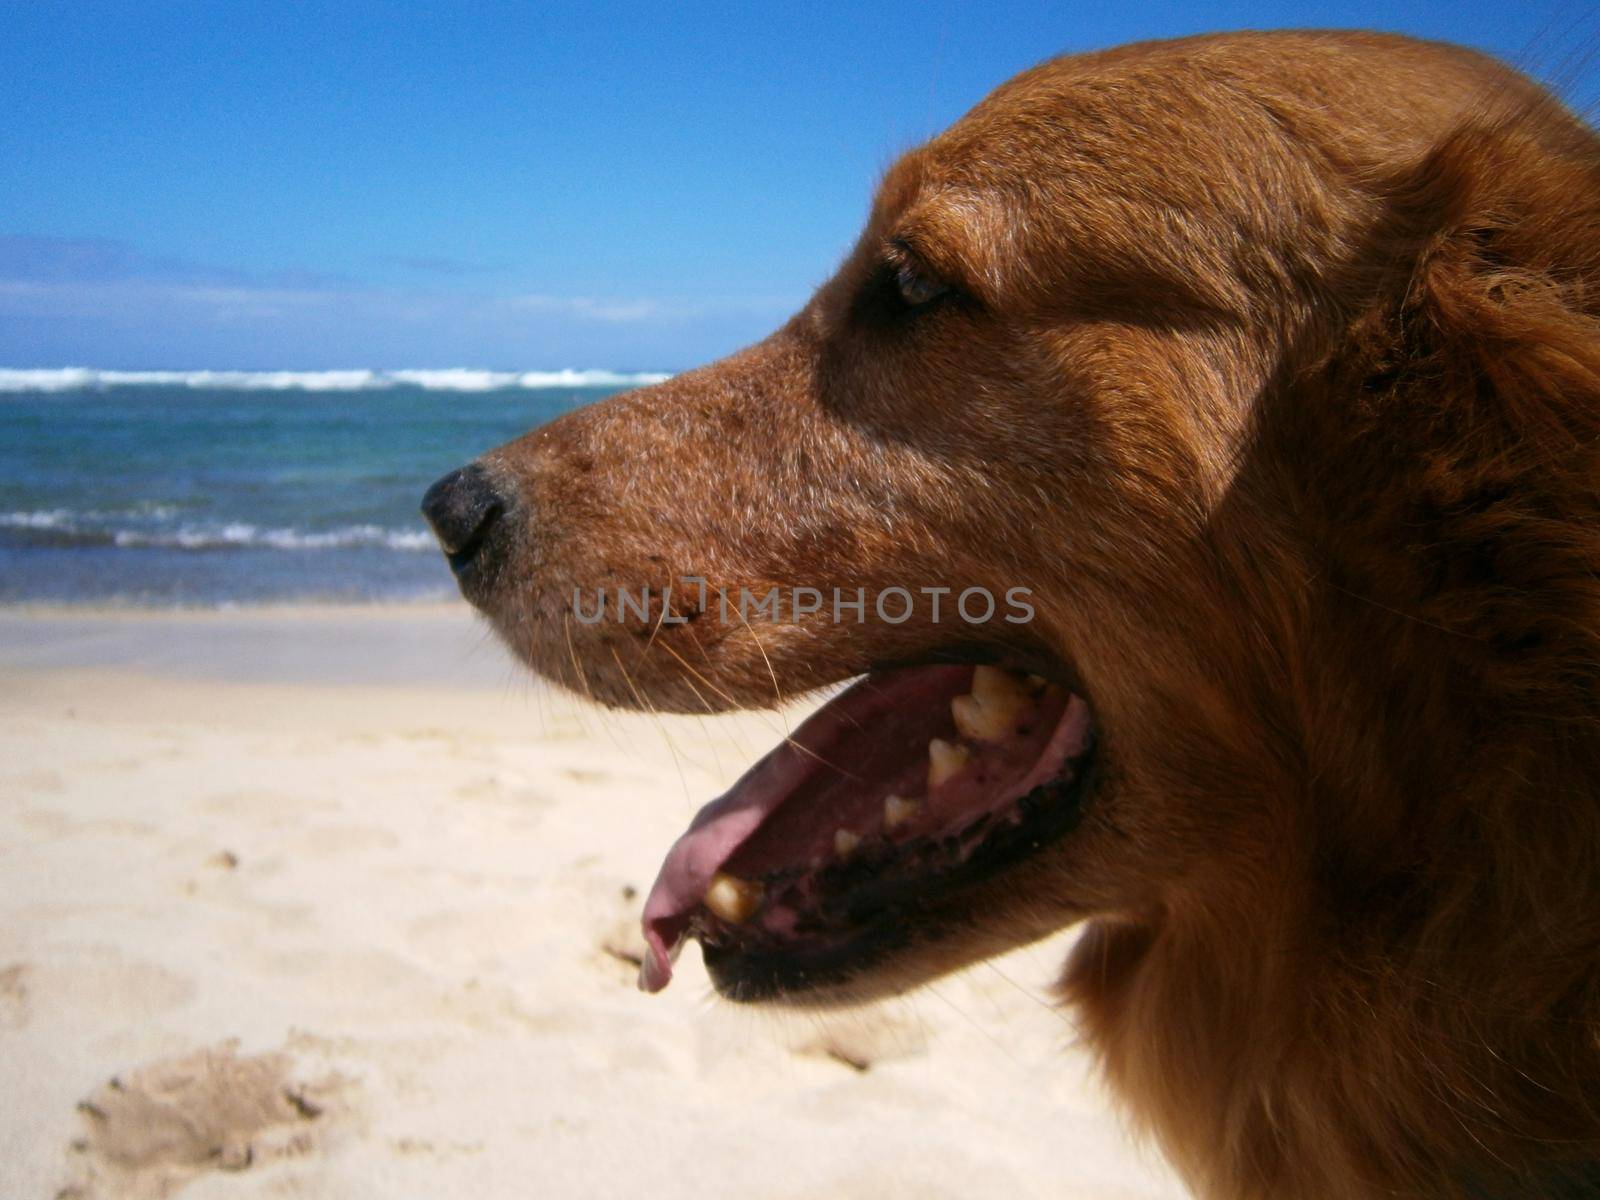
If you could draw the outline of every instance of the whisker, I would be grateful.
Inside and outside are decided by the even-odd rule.
[[[693,793],[689,786],[674,740],[662,721],[656,707],[648,701],[634,684],[614,645],[611,652],[619,671],[628,687],[641,708],[645,710],[656,723],[672,757],[683,788],[685,801],[693,806]]]
[[[1074,1035],[1081,1036],[1081,1030],[1075,1021],[1059,1007],[1048,1002],[1009,976],[990,960],[984,959],[983,964],[1014,990],[1054,1017],[1073,1031]]]
[[[719,754],[716,745],[716,740],[711,729],[706,723],[705,716],[696,715],[696,719],[705,737],[706,744],[712,755],[714,768],[719,779],[723,777]],[[682,681],[694,695],[704,709],[707,716],[715,716],[717,712],[692,681],[685,677]]]
[[[774,707],[783,723],[785,734],[785,740],[791,740],[786,716],[783,711],[784,699],[775,671],[759,637],[740,605],[738,613],[741,622],[749,634],[762,658],[772,684],[774,695]]]

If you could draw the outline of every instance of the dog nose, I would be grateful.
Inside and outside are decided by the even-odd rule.
[[[453,572],[459,577],[472,565],[482,559],[489,536],[509,505],[487,470],[478,463],[472,463],[439,479],[428,488],[421,501],[421,511],[446,555]]]

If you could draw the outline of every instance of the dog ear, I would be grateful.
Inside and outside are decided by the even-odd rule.
[[[1345,573],[1341,586],[1380,600],[1417,627],[1449,635],[1452,656],[1474,658],[1474,669],[1504,701],[1515,697],[1522,711],[1563,711],[1577,687],[1600,686],[1600,358],[1600,138],[1563,111],[1544,110],[1537,120],[1511,117],[1465,123],[1382,189],[1384,210],[1345,285],[1349,316],[1301,393],[1296,462],[1319,464],[1313,492],[1330,549]]]
[[[1402,393],[1411,419],[1498,433],[1507,467],[1536,465],[1543,470],[1577,470],[1593,484],[1594,442],[1600,431],[1600,138],[1567,114],[1542,110],[1470,122],[1455,130],[1389,191],[1388,253],[1378,256],[1387,278],[1378,282],[1380,301],[1365,331],[1384,361],[1368,363],[1364,389],[1370,394],[1390,383]]]

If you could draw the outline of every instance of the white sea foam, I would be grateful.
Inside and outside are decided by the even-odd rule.
[[[389,529],[370,524],[347,526],[325,531],[306,531],[289,528],[260,528],[252,524],[237,522],[215,527],[184,527],[168,532],[154,533],[126,530],[117,532],[112,541],[119,547],[173,547],[183,549],[266,548],[281,550],[320,550],[368,546],[407,551],[424,551],[436,548],[435,540],[423,530]]]
[[[142,502],[134,507],[114,510],[86,510],[76,511],[64,508],[22,511],[0,512],[0,527],[8,528],[77,530],[87,524],[97,524],[131,518],[142,518],[148,520],[162,520],[172,517],[178,511],[175,506],[150,502]]]
[[[163,505],[131,512],[75,511],[64,509],[0,512],[0,528],[29,530],[66,539],[67,544],[112,545],[125,548],[172,548],[189,550],[263,548],[289,551],[373,547],[404,551],[428,551],[436,549],[435,541],[424,529],[389,528],[372,524],[354,524],[316,532],[289,527],[265,528],[249,523],[185,524],[172,528],[117,528],[117,520],[135,515],[158,518],[170,517],[175,510]]]
[[[63,509],[0,513],[0,527],[34,529],[55,529],[70,525],[73,514]]]
[[[557,371],[535,371],[523,372],[519,377],[518,386],[530,389],[562,387],[616,386],[640,386],[659,383],[671,378],[670,373],[648,372],[622,373],[597,369],[574,370],[565,369]]]
[[[388,370],[360,369],[300,372],[280,371],[125,371],[78,367],[50,369],[0,369],[0,392],[62,392],[145,385],[183,386],[196,389],[338,391],[382,390],[406,385],[432,391],[476,392],[515,388],[525,389],[641,386],[665,381],[670,374],[653,372],[618,372],[600,369],[504,372],[465,368]]]

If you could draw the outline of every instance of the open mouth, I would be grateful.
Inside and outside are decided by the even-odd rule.
[[[1076,826],[1092,765],[1093,727],[1085,699],[1044,678],[990,666],[934,665],[873,672],[832,699],[746,773],[726,794],[704,807],[669,852],[643,910],[647,949],[639,985],[652,993],[666,986],[683,940],[696,938],[718,991],[736,1000],[757,1000],[843,981],[917,937],[933,936],[939,904],[1041,849]]]

